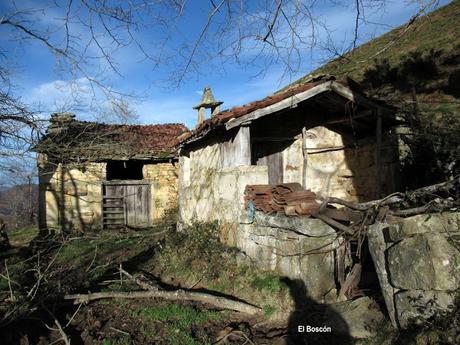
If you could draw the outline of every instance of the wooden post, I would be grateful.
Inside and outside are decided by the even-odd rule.
[[[307,130],[306,127],[303,127],[302,130],[302,146],[303,160],[302,179],[302,186],[305,190],[306,189],[307,179],[306,175],[307,173],[308,155],[307,151],[306,134]]]
[[[380,198],[382,193],[382,175],[383,177],[382,155],[381,151],[382,145],[382,108],[378,107],[376,113],[377,117],[376,122],[376,158],[377,180],[377,198]]]

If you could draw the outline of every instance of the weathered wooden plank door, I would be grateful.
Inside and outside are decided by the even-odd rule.
[[[151,191],[149,184],[130,183],[112,183],[103,185],[103,228],[105,229],[125,227],[124,226],[139,228],[137,227],[145,227],[150,225]]]
[[[147,227],[150,223],[150,185],[142,184],[136,184],[132,185],[125,185],[125,202],[126,218],[127,226],[132,227]]]
[[[274,185],[283,183],[283,158],[282,153],[276,143],[268,142],[259,142],[255,147],[256,151],[256,155],[255,159],[258,166],[268,166],[268,180],[269,184]]]

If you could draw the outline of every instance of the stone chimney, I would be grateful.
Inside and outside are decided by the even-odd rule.
[[[61,113],[55,113],[51,114],[50,120],[50,125],[47,130],[48,133],[57,133],[68,127],[71,122],[75,121],[75,114],[68,112],[63,112]]]
[[[221,101],[217,101],[215,100],[210,87],[206,86],[204,89],[202,98],[201,103],[197,105],[192,108],[198,110],[198,117],[197,126],[202,123],[205,119],[206,118],[205,113],[206,109],[209,108],[211,109],[211,116],[213,116],[219,113],[220,111],[220,105],[224,103]]]

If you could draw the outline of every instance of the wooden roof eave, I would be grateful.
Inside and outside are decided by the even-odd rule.
[[[255,110],[239,118],[233,119],[225,124],[227,130],[244,125],[248,125],[255,120],[271,114],[291,108],[297,107],[300,103],[310,99],[320,94],[327,92],[333,92],[343,97],[348,100],[370,109],[384,109],[383,114],[390,112],[390,108],[375,102],[358,93],[354,92],[349,88],[335,81],[329,81],[287,98],[269,106]]]

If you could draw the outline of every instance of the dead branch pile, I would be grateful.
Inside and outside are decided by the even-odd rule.
[[[246,185],[244,200],[246,209],[252,209],[270,214],[275,213],[282,213],[288,216],[312,216],[320,219],[331,226],[344,233],[353,234],[363,226],[372,224],[379,213],[383,216],[398,217],[405,217],[423,213],[436,212],[452,209],[456,209],[459,205],[460,176],[453,180],[425,187],[412,191],[404,193],[399,192],[389,195],[384,198],[363,203],[356,203],[333,197],[323,197],[301,187],[299,183],[290,183],[278,185]]]

